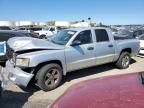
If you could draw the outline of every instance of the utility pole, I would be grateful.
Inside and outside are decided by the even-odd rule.
[[[89,27],[91,27],[91,18],[89,16],[88,21],[89,23]]]

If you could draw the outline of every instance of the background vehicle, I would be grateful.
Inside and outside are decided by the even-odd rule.
[[[140,41],[140,46],[139,55],[144,56],[144,35],[142,35],[139,37]]]
[[[39,36],[39,35],[33,32],[19,32],[28,37],[38,38]]]
[[[0,26],[0,30],[12,30],[10,27],[6,26]]]
[[[55,34],[51,31],[50,30],[48,27],[30,27],[32,28],[28,28],[39,35],[39,38],[43,39],[44,38],[52,35]]]
[[[133,33],[128,30],[124,29],[120,29],[122,30],[118,30],[114,35],[114,36],[121,37],[130,38],[134,38]]]
[[[112,34],[115,34],[119,31],[117,29],[113,28],[111,28]]]
[[[133,32],[133,36],[137,38],[138,38],[142,35],[144,35],[144,29],[139,29],[141,30],[137,30]]]
[[[21,32],[9,30],[0,30],[0,43],[1,43],[3,44],[0,44],[1,46],[0,47],[0,51],[2,50],[6,50],[6,43],[7,40],[13,37],[26,37],[35,36],[31,34],[26,32]],[[8,59],[7,58],[5,54],[5,53],[8,51],[4,52],[4,54],[2,54],[0,53],[0,62],[4,62]],[[6,42],[5,43],[4,43],[2,42]]]
[[[33,33],[33,34],[37,34],[38,35],[37,39],[38,38],[42,39],[50,36],[54,34],[55,30],[54,32],[55,29],[46,27],[21,27],[17,30],[21,31],[25,31]]]
[[[34,78],[38,86],[45,91],[54,89],[59,85],[62,79],[62,76],[69,72],[98,65],[104,64],[112,62],[116,63],[117,67],[121,69],[128,68],[130,63],[131,57],[137,55],[139,48],[139,40],[134,38],[130,38],[123,40],[115,40],[110,29],[106,28],[76,28],[74,29],[68,29],[60,31],[55,36],[48,40],[43,40],[31,38],[13,38],[8,41],[8,45],[13,56],[13,57],[8,58],[13,60],[12,64],[8,61],[6,65],[7,71],[9,75],[9,79],[13,81],[17,84],[21,86],[27,86],[30,80]],[[20,42],[23,41],[23,43]]]
[[[123,75],[107,77],[96,79],[95,79],[84,81],[72,86],[50,106],[47,108],[129,108],[127,107],[134,108],[143,108],[144,106],[143,99],[144,101],[144,86],[143,88],[144,73],[135,73],[131,74]]]

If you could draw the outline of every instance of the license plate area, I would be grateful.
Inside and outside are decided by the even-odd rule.
[[[6,54],[6,42],[0,42],[0,56],[2,56]]]

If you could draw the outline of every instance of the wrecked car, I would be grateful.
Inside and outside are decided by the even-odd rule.
[[[8,57],[9,59],[6,64],[6,71],[7,69],[9,79],[18,85],[26,87],[32,79],[34,80],[36,85],[40,87],[42,90],[46,91],[54,89],[59,86],[62,80],[63,76],[67,74],[67,72],[71,72],[77,70],[90,67],[99,65],[114,62],[118,68],[123,69],[128,68],[131,60],[131,57],[137,55],[139,48],[139,41],[140,40],[136,39],[114,40],[111,30],[108,28],[97,27],[95,28],[79,28],[69,29],[63,30],[59,32],[51,38],[47,40],[42,40],[34,38],[22,37],[12,38],[8,40],[7,44],[9,51]]]

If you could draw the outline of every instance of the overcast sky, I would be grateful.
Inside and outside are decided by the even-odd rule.
[[[97,22],[101,22],[105,24],[144,24],[144,0],[0,0],[0,20],[20,21],[21,20],[40,21],[47,21],[56,20],[61,21],[59,20],[66,21],[71,21],[87,19],[89,17],[93,18],[91,19]]]

